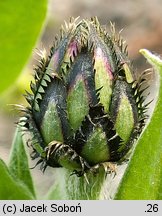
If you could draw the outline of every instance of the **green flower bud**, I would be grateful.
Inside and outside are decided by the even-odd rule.
[[[25,121],[25,126],[32,136],[31,143],[35,153],[34,158],[39,157],[44,170],[47,166],[56,167],[64,167],[70,169],[80,175],[84,174],[84,172],[105,162],[117,162],[122,161],[141,132],[146,118],[142,83],[144,79],[135,80],[135,77],[127,55],[127,51],[120,36],[116,34],[113,27],[110,35],[105,31],[95,17],[90,20],[84,20],[80,21],[73,19],[61,29],[60,39],[56,39],[55,44],[48,53],[44,50],[41,54],[42,57],[39,65],[35,70],[35,83],[31,83],[32,94],[27,93],[26,98],[30,106],[26,108]]]

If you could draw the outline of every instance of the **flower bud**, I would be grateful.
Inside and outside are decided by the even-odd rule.
[[[35,157],[39,156],[45,170],[46,166],[57,167],[64,167],[70,169],[80,175],[84,174],[85,171],[105,162],[115,162],[122,161],[141,132],[145,122],[145,112],[144,99],[141,80],[136,80],[127,55],[127,51],[120,36],[115,33],[114,28],[109,35],[95,17],[90,20],[85,20],[71,19],[69,24],[65,24],[61,31],[60,39],[56,39],[55,43],[48,54],[44,51],[39,65],[35,70],[35,83],[31,83],[32,94],[27,93],[26,98],[30,106],[26,108],[26,116],[25,125],[27,129],[33,137],[31,143],[35,153]]]

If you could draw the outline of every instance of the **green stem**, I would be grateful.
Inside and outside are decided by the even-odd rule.
[[[68,169],[60,168],[57,177],[57,181],[55,185],[51,190],[48,195],[47,199],[61,199],[80,200],[93,200],[100,199],[102,195],[101,194],[101,189],[103,184],[105,180],[105,176],[104,171],[101,167],[98,174],[94,175],[92,173],[88,173],[86,176],[78,177],[75,175],[71,175],[71,171],[67,170]]]
[[[124,172],[127,165],[128,164],[125,164],[118,167],[117,168],[117,173],[119,173],[115,176],[114,177],[114,173],[106,175],[105,177],[105,172],[103,168],[104,167],[100,167],[99,171],[95,176],[93,173],[89,173],[82,177],[78,177],[75,175],[71,175],[71,171],[68,170],[63,168],[55,169],[55,172],[56,180],[54,185],[48,193],[45,199],[66,200],[70,199],[73,200],[98,200],[111,199],[113,198],[116,191],[118,185],[122,177]]]

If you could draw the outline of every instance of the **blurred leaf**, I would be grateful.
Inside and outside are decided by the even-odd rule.
[[[34,199],[32,195],[23,184],[15,179],[15,178],[13,179],[11,175],[10,175],[7,167],[4,162],[0,159],[0,200],[23,200]]]
[[[157,95],[157,99],[154,111],[149,123],[145,129],[144,133],[141,135],[129,164],[129,166],[125,173],[124,177],[119,188],[115,198],[118,199],[155,200],[162,199],[162,60],[148,51],[143,48],[140,52],[144,55],[150,64],[154,67],[157,74],[159,83]]]
[[[6,0],[4,1],[0,1],[0,10],[1,8],[0,17],[0,21],[1,25],[0,32],[0,86],[0,92],[4,91],[8,87],[14,82],[22,70],[30,55],[42,27],[42,24],[46,14],[47,0],[41,0],[37,1],[31,0],[21,0],[23,1],[15,0]]]
[[[2,109],[3,111],[8,112],[17,113],[18,115],[18,110],[13,107],[13,104],[22,104],[25,106],[27,106],[28,103],[27,102],[25,99],[24,94],[26,94],[26,91],[31,92],[30,86],[30,82],[33,80],[33,76],[32,75],[28,69],[25,69],[20,75],[14,84],[7,89],[7,91],[3,92],[5,93],[1,95],[0,100],[0,110]]]
[[[18,125],[17,127],[12,145],[11,156],[10,154],[9,170],[10,172],[14,178],[14,179],[18,179],[24,183],[28,188],[33,195],[34,197],[35,195],[35,193],[32,179],[29,168],[28,161],[28,157],[27,157],[23,142],[22,138],[22,134],[21,129]]]

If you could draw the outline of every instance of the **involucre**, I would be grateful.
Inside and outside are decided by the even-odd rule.
[[[34,152],[34,158],[39,157],[44,170],[47,166],[56,167],[64,167],[73,171],[79,176],[83,175],[87,170],[95,170],[101,165],[107,166],[111,162],[117,163],[123,160],[142,130],[145,123],[146,115],[146,107],[143,94],[144,90],[143,83],[145,82],[144,75],[137,79],[128,58],[126,47],[119,34],[116,34],[112,24],[110,35],[99,23],[97,17],[87,20],[70,19],[70,23],[61,28],[60,37],[55,40],[54,46],[50,49],[49,53],[44,50],[41,53],[41,58],[40,63],[35,70],[35,82],[31,84],[32,94],[27,93],[26,98],[29,104],[25,113],[25,126],[31,135],[32,139],[31,142]]]

